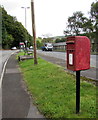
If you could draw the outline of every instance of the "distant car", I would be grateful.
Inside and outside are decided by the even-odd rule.
[[[52,43],[45,43],[43,47],[42,45],[42,51],[52,51],[53,50],[53,46]]]
[[[16,50],[17,48],[16,47],[12,47],[11,50]]]
[[[33,49],[33,46],[30,46],[30,49]]]

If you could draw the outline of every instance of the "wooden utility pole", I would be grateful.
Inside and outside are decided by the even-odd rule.
[[[38,64],[37,60],[36,47],[36,33],[35,26],[35,22],[34,9],[34,0],[31,0],[31,8],[32,20],[32,27],[33,39],[34,43],[33,41],[34,54],[34,64]]]

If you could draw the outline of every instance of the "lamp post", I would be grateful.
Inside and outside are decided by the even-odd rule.
[[[25,40],[26,50],[27,52],[27,42],[29,41]]]
[[[24,9],[25,9],[25,29],[27,27],[26,22],[26,9],[29,9],[31,7],[20,7]],[[25,48],[27,52],[27,42],[29,41],[25,40],[26,46]],[[26,34],[26,36],[27,36],[27,35]]]
[[[29,9],[31,7],[20,7],[24,9],[25,9],[25,29],[26,27],[26,9]]]

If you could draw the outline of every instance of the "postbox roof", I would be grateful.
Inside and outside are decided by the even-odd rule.
[[[90,41],[88,37],[84,36],[70,36],[68,37],[67,38],[67,44],[69,42],[73,42],[71,41],[76,42],[81,41],[85,43],[89,42],[90,45]]]
[[[67,37],[67,40],[71,39],[69,40],[80,39],[88,39],[88,37],[84,36],[71,36]]]

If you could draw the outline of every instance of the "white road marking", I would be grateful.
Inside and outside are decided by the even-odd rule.
[[[4,66],[1,74],[0,81],[0,88],[2,88],[2,82],[5,70],[6,66],[7,63],[12,54],[16,53],[14,52],[12,53],[11,54],[7,59],[4,64]]]

